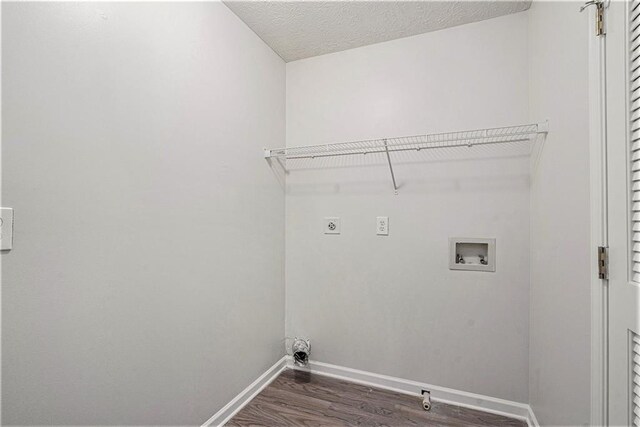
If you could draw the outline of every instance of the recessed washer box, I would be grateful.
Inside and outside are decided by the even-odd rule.
[[[495,272],[495,260],[496,252],[495,248],[496,240],[492,238],[460,238],[456,237],[449,239],[450,252],[449,263],[449,268],[453,270],[484,271]]]

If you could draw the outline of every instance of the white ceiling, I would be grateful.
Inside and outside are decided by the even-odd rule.
[[[234,0],[224,0],[225,4],[279,55],[287,62],[428,32],[523,11],[530,7],[531,1],[518,0],[514,1],[326,1],[300,0],[296,1]]]

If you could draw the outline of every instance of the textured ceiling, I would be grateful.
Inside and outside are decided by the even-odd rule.
[[[287,62],[437,30],[523,11],[530,7],[531,1],[325,1],[300,0],[296,1],[226,0],[225,4],[277,53]]]

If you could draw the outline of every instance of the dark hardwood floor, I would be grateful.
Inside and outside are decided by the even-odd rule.
[[[527,426],[524,421],[441,403],[433,402],[431,412],[424,411],[421,406],[421,398],[370,387],[322,376],[310,374],[300,371],[286,370],[236,415],[227,425],[232,427],[249,426],[440,426]]]

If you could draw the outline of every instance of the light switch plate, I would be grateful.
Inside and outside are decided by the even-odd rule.
[[[389,221],[388,217],[377,217],[376,220],[376,231],[377,235],[388,235],[389,233]]]
[[[14,213],[12,208],[0,208],[0,250],[8,250],[12,249],[13,241],[13,221]]]
[[[327,234],[340,234],[340,218],[338,217],[325,217],[324,220],[324,233]]]

